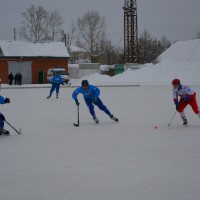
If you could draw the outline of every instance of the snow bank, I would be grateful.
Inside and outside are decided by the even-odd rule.
[[[200,39],[194,39],[196,40],[179,41],[174,44],[159,56],[159,60],[162,61],[169,61],[182,62],[187,61],[198,62],[196,61],[200,62]]]
[[[131,69],[127,69],[124,73],[112,77],[105,75],[101,75],[97,73],[83,77],[81,80],[72,80],[72,84],[80,84],[82,79],[88,79],[91,83],[96,84],[104,85],[111,84],[109,85],[122,84],[171,84],[172,79],[176,78],[180,78],[182,82],[188,83],[199,84],[200,82],[200,62],[177,62],[163,61],[163,62],[155,65],[153,64],[146,64],[140,69],[133,71]]]
[[[151,64],[140,65],[137,67],[141,69],[139,69],[134,71],[130,69],[126,70],[124,73],[117,75],[113,77],[110,77],[106,75],[101,75],[97,73],[90,75],[84,77],[80,80],[72,80],[72,83],[76,84],[80,84],[81,80],[87,79],[94,84],[105,85],[110,84],[108,85],[123,84],[171,84],[172,79],[176,78],[180,78],[182,82],[186,83],[199,84],[200,82],[200,39],[195,39],[197,40],[179,41],[174,44],[162,54],[159,57],[160,63],[156,64],[157,65]],[[108,65],[104,65],[100,67],[103,70],[108,70]]]
[[[188,83],[199,84],[200,82],[200,39],[195,39],[197,40],[179,41],[174,44],[162,54],[159,57],[160,63],[156,64],[157,65],[151,64],[146,64],[137,67],[141,69],[133,71],[130,69],[126,70],[124,73],[117,75],[113,77],[98,75],[100,74],[94,74],[83,78],[85,79],[87,78],[90,82],[98,84],[114,84],[118,83],[123,84],[171,84],[172,79],[176,78],[180,78],[182,82]]]

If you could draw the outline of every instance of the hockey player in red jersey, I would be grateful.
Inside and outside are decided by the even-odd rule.
[[[184,110],[188,104],[190,105],[195,113],[196,114],[200,117],[200,109],[198,106],[196,99],[196,93],[190,87],[186,85],[182,85],[179,79],[175,79],[172,81],[173,89],[173,95],[175,106],[176,104],[176,109],[180,114],[183,120],[183,125],[187,125],[187,118],[186,118]],[[180,100],[178,100],[178,97],[180,97]]]

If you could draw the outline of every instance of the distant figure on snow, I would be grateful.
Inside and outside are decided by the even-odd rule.
[[[18,73],[16,73],[14,78],[15,80],[15,85],[18,85],[19,83],[19,77]]]
[[[12,73],[11,71],[8,77],[9,83],[9,85],[13,85],[12,84],[14,78]]]
[[[91,116],[92,114],[93,120],[97,123],[99,123],[99,121],[97,117],[96,116],[94,109],[94,105],[98,106],[99,109],[103,111],[113,120],[117,122],[118,122],[118,119],[115,117],[114,117],[103,103],[99,97],[100,95],[100,91],[98,87],[92,85],[91,86],[87,80],[83,80],[82,82],[82,86],[79,87],[73,92],[72,97],[75,101],[76,105],[79,106],[79,102],[77,98],[78,94],[82,93],[85,101],[85,102],[89,109]]]
[[[18,76],[18,81],[19,85],[22,85],[22,75],[19,71]]]
[[[49,96],[47,98],[49,99],[52,95],[53,92],[56,88],[56,98],[58,98],[60,86],[60,84],[63,84],[63,82],[62,78],[57,71],[56,71],[52,78],[51,78],[50,82],[52,85]]]
[[[193,111],[200,117],[200,109],[198,106],[196,98],[196,94],[189,86],[183,85],[181,83],[179,79],[175,79],[172,81],[173,89],[173,94],[174,102],[176,106],[176,110],[180,113],[181,116],[183,121],[183,125],[187,125],[187,118],[186,118],[184,110],[188,104],[192,107]],[[178,96],[180,96],[180,100],[178,100]]]

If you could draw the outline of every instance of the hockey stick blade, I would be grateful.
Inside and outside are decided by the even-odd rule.
[[[74,124],[74,126],[79,127],[79,124]]]
[[[172,117],[168,125],[168,129],[170,127],[171,123],[173,120],[177,112],[177,110]]]
[[[6,123],[14,130],[20,135],[21,133],[21,128],[20,131],[16,130],[9,122],[5,120]]]

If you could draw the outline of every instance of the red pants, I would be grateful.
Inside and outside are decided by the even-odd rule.
[[[183,100],[181,97],[180,102],[180,104],[179,102],[180,107],[178,111],[180,113],[184,111],[185,107],[189,104],[192,108],[195,113],[198,114],[200,113],[200,111],[198,107],[198,105],[196,99],[196,95],[194,95],[194,97],[190,100],[183,102],[181,101]]]

